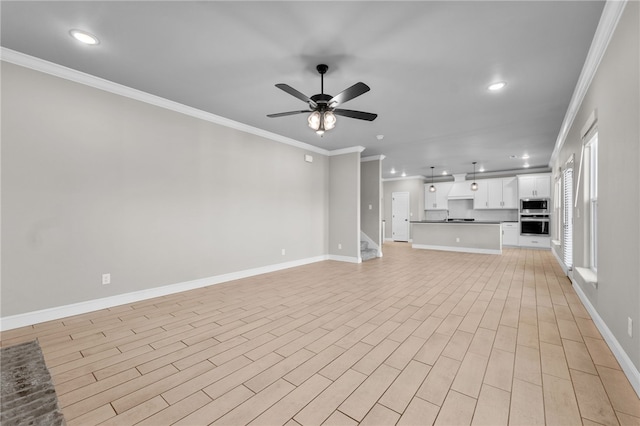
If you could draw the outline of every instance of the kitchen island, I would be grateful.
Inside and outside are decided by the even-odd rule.
[[[470,221],[411,221],[412,248],[449,251],[490,254],[502,254],[502,231],[500,222]]]

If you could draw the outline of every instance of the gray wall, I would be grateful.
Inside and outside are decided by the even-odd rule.
[[[344,256],[356,259],[360,256],[359,242],[360,224],[360,152],[356,152],[329,157],[329,245],[328,254],[338,256]],[[342,248],[338,248],[339,243]]]
[[[389,180],[383,181],[383,219],[386,223],[384,238],[388,239],[392,238],[392,231],[391,227],[392,221],[392,206],[391,202],[392,198],[391,194],[394,192],[410,192],[410,211],[411,215],[410,220],[414,221],[423,219],[424,211],[424,180],[421,176],[417,178],[413,178],[394,180]]]
[[[304,150],[3,62],[2,77],[2,182],[2,317],[227,273],[327,254],[328,214],[328,157],[314,153],[314,163],[304,163]],[[101,286],[102,273],[112,273],[112,284]],[[356,202],[354,179],[348,196]]]
[[[578,283],[636,367],[640,369],[640,178],[639,170],[640,156],[640,116],[639,93],[640,34],[639,30],[640,14],[640,3],[628,1],[627,5],[556,162],[552,167],[555,172],[572,154],[576,154],[576,166],[574,170],[574,194],[578,199],[578,208],[574,210],[574,266],[588,266],[587,250],[588,238],[587,230],[588,205],[584,195],[585,181],[581,183],[579,193],[575,193],[582,140],[581,130],[593,110],[597,109],[597,121],[599,141],[598,186],[599,190],[598,245],[599,258],[598,273],[598,288]],[[627,317],[632,318],[634,326],[633,338],[627,335]]]
[[[382,214],[381,210],[382,198],[382,183],[381,178],[382,168],[380,159],[361,162],[361,230],[379,246],[381,245],[381,226]]]

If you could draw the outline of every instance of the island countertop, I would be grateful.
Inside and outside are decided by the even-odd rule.
[[[436,220],[424,220],[420,221],[412,221],[409,223],[416,224],[420,224],[424,223],[433,224],[500,224],[504,222],[500,221],[486,221],[478,220],[472,221],[454,220],[450,221]]]
[[[502,254],[502,231],[501,222],[497,221],[412,221],[412,248],[490,254]]]

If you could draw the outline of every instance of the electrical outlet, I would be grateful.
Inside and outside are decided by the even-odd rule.
[[[342,249],[342,245],[340,242],[338,245],[338,249],[341,250]]]
[[[102,274],[102,284],[105,285],[110,284],[111,282],[111,278],[110,273],[105,273],[107,274]]]
[[[286,250],[283,248],[281,251],[282,255],[284,256],[286,254]]]
[[[370,203],[368,206],[369,210],[372,210],[372,206]]]
[[[631,318],[632,317],[628,317],[628,321],[627,332],[630,338],[633,334],[633,329],[632,331],[633,326],[633,322]]]
[[[458,237],[456,237],[456,242],[459,243],[460,242],[460,238]]]

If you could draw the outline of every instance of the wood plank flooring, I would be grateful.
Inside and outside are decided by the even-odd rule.
[[[385,243],[383,257],[359,265],[328,261],[3,332],[0,337],[2,347],[39,338],[68,425],[304,425],[502,425],[595,425],[640,424],[640,401],[550,251],[505,249],[503,256],[412,250],[407,243]]]

